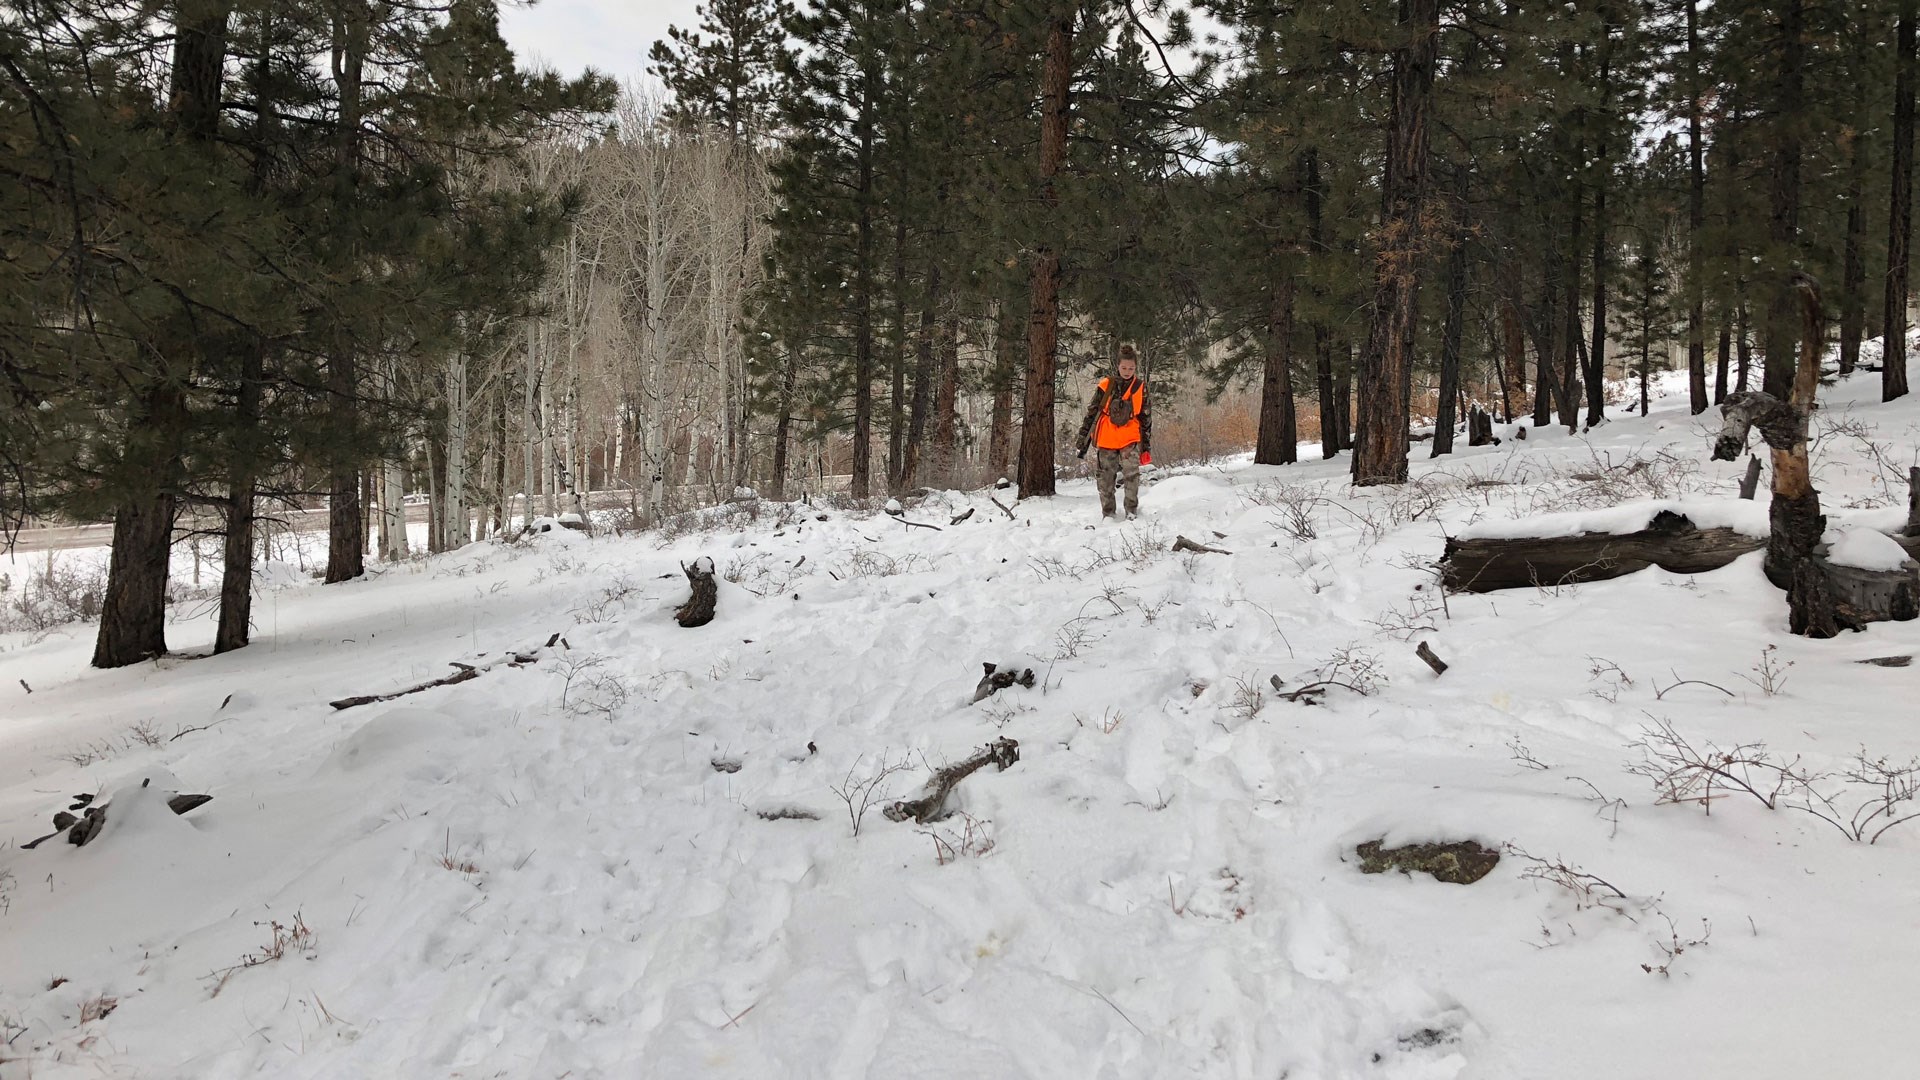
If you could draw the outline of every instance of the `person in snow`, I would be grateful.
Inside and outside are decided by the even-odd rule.
[[[1084,459],[1090,447],[1096,449],[1096,479],[1104,519],[1116,517],[1116,481],[1125,476],[1125,514],[1137,517],[1140,468],[1150,464],[1150,418],[1144,381],[1136,377],[1137,357],[1132,345],[1120,346],[1115,375],[1100,379],[1089,404],[1079,436],[1079,456]]]

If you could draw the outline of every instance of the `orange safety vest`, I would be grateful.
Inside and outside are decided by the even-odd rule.
[[[1139,416],[1144,403],[1144,381],[1136,378],[1122,396],[1132,406],[1129,420],[1124,424],[1115,425],[1109,416],[1112,399],[1109,379],[1102,378],[1098,388],[1109,396],[1101,407],[1095,434],[1095,443],[1099,448],[1107,450],[1119,450],[1139,443],[1141,439]]]

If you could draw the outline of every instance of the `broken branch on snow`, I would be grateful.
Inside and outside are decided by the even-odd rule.
[[[989,764],[996,765],[1001,772],[1019,761],[1018,741],[1008,738],[998,738],[967,759],[937,770],[928,782],[923,795],[916,799],[896,801],[885,808],[884,813],[889,820],[897,822],[911,818],[918,823],[925,824],[945,816],[945,802],[955,787],[968,776]]]

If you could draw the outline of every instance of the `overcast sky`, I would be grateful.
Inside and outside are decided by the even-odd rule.
[[[697,0],[542,0],[530,8],[521,0],[505,0],[501,6],[502,33],[524,65],[535,61],[575,76],[589,65],[624,82],[642,77],[647,65],[646,56],[654,40],[664,37],[669,24],[691,29],[697,22],[694,10]]]

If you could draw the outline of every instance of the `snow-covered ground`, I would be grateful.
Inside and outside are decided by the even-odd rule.
[[[983,491],[908,505],[909,520],[792,506],[713,515],[708,531],[626,538],[557,533],[396,566],[344,586],[291,585],[262,594],[255,645],[235,654],[91,672],[89,627],[0,641],[0,1078],[441,1077],[1445,1078],[1910,1076],[1920,932],[1920,821],[1859,844],[1813,815],[1736,792],[1700,805],[1662,804],[1638,765],[1669,731],[1700,749],[1757,743],[1811,771],[1844,771],[1862,748],[1899,766],[1920,752],[1920,671],[1853,661],[1920,651],[1920,623],[1884,624],[1830,641],[1795,639],[1754,555],[1695,578],[1653,570],[1594,585],[1441,597],[1431,567],[1446,534],[1554,512],[1631,527],[1663,499],[1741,524],[1758,508],[1728,505],[1743,464],[1705,460],[1716,413],[1692,419],[1676,381],[1649,418],[1620,418],[1581,438],[1553,428],[1431,462],[1418,444],[1413,485],[1353,492],[1340,460],[1167,469],[1143,496],[1144,520],[1102,528],[1089,484],[1001,513]],[[1837,529],[1897,527],[1920,432],[1920,398],[1880,406],[1872,374],[1824,390],[1815,472]],[[1354,845],[1379,838],[1516,845],[1487,878],[1469,886],[1357,870]],[[1000,736],[1019,740],[1019,763],[974,774],[955,789],[959,815],[928,827],[887,820],[878,806]],[[79,791],[112,797],[107,826],[93,844],[20,850]],[[702,555],[724,573],[715,622],[679,628],[683,562]],[[329,700],[397,690],[454,672],[451,662],[492,666],[466,682],[338,712]],[[1040,683],[969,703],[987,661],[1035,668]],[[204,653],[213,625],[206,614],[170,628],[177,650]],[[1845,817],[1866,797],[1835,777],[1819,782]],[[172,789],[214,796],[184,818],[164,809]],[[1279,696],[1323,678],[1338,681],[1315,706]],[[1437,678],[1413,653],[1422,640],[1453,666]],[[1230,553],[1174,554],[1178,534]]]

